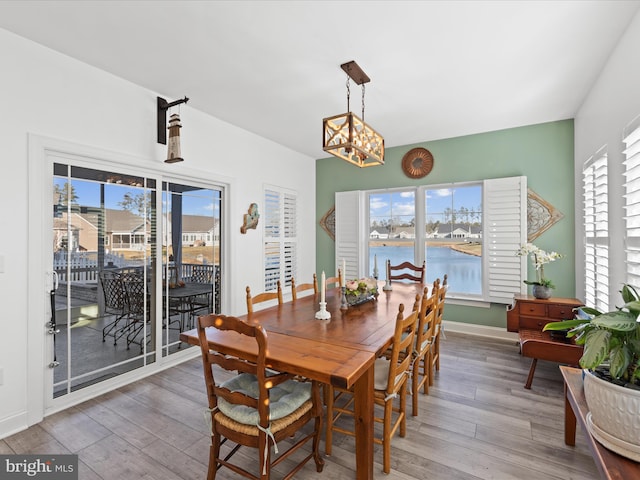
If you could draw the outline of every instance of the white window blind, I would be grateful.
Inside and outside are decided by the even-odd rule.
[[[336,256],[335,260],[336,268],[335,272],[326,272],[327,276],[337,275],[337,270],[340,266],[343,259],[345,260],[346,272],[343,272],[344,278],[352,279],[364,276],[364,259],[365,249],[360,247],[361,242],[366,242],[369,230],[363,225],[367,216],[364,211],[364,191],[351,191],[349,192],[335,192],[335,224]]]
[[[609,311],[609,257],[608,216],[608,161],[606,152],[599,152],[586,162],[583,169],[583,220],[585,228],[585,304],[603,311]]]
[[[523,176],[497,179],[489,179],[484,181],[483,190],[483,209],[484,215],[483,230],[484,247],[483,251],[484,283],[484,299],[491,302],[509,304],[513,301],[514,294],[527,292],[523,282],[526,277],[526,263],[525,258],[514,255],[519,247],[527,241],[527,178]]]
[[[625,147],[624,173],[625,181],[624,185],[625,189],[625,211],[626,233],[625,242],[627,273],[627,283],[636,286],[640,285],[640,126],[632,129],[624,138]]]
[[[265,291],[272,291],[276,289],[279,279],[283,288],[291,284],[291,278],[296,275],[297,261],[297,197],[295,193],[286,191],[273,187],[265,188],[265,196],[263,220],[264,226]]]

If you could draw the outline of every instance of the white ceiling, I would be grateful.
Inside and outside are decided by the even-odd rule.
[[[339,64],[355,59],[372,80],[366,87],[365,120],[384,136],[387,147],[563,119],[572,118],[640,5],[638,1],[303,1],[4,1],[0,1],[0,27],[8,30],[159,93],[170,101],[189,96],[188,108],[197,109],[314,158],[327,157],[321,148],[322,118],[346,111],[346,77]],[[351,111],[361,114],[360,88],[352,83]]]

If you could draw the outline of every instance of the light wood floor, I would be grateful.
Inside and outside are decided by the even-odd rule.
[[[392,472],[388,475],[382,474],[380,446],[375,447],[374,477],[378,479],[431,480],[482,479],[513,480],[576,479],[584,480],[600,478],[585,444],[583,432],[578,431],[576,448],[565,446],[563,440],[564,405],[562,380],[556,364],[540,361],[531,391],[523,389],[530,361],[519,356],[518,347],[512,343],[450,333],[442,343],[441,369],[428,396],[420,394],[420,415],[409,418],[406,438],[394,437],[392,444]],[[80,479],[204,479],[206,471],[209,439],[203,413],[206,403],[200,360],[196,359],[46,418],[40,424],[0,441],[0,454],[78,453]],[[307,464],[295,479],[354,479],[354,438],[334,433],[333,455],[325,458],[325,470],[318,475],[312,462]],[[242,453],[248,464],[256,463],[255,451],[246,450]],[[218,475],[219,479],[236,478],[223,468]]]

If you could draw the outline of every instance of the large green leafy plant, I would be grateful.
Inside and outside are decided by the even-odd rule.
[[[609,373],[612,378],[636,386],[640,386],[640,324],[638,320],[640,313],[640,296],[635,288],[625,284],[620,293],[625,304],[613,311],[603,313],[594,308],[586,307],[581,308],[585,318],[548,323],[543,330],[568,330],[567,337],[575,337],[576,344],[584,346],[584,351],[580,361],[580,366],[586,369],[593,370],[600,366],[608,366]]]

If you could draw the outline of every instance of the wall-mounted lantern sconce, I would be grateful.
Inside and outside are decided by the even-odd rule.
[[[180,118],[178,114],[172,114],[169,122],[169,126],[167,127],[167,112],[169,108],[188,102],[189,99],[185,96],[184,99],[174,101],[169,103],[161,97],[157,97],[157,127],[158,143],[167,144],[167,129],[169,130],[168,154],[165,163],[173,163],[180,162],[184,160],[181,156],[180,145]]]

